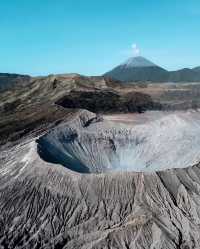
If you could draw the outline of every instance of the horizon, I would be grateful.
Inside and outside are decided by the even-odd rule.
[[[97,77],[95,76],[99,77],[97,76],[102,76],[105,74],[96,75],[98,74],[94,75],[88,75],[75,72],[58,72],[60,73],[56,73],[42,74],[38,75],[24,74],[25,75],[33,77],[44,77],[52,75],[68,75],[73,74],[71,75],[75,74],[84,76],[88,77],[91,76]],[[131,59],[138,58],[142,58],[148,61],[156,66],[157,66],[161,67],[162,66],[160,66],[156,64],[152,61],[145,57],[140,55],[136,56],[132,55],[134,56],[132,56],[128,58],[123,62],[121,64],[117,65],[113,68],[111,70],[118,66],[122,65],[127,61]],[[193,67],[190,67],[180,68],[172,70],[169,70],[164,67],[162,67],[162,68],[169,72],[177,71],[185,69],[192,69],[190,70],[197,68],[195,67],[199,67],[197,66]],[[20,76],[20,73],[14,72],[16,73],[10,72],[0,72],[0,74],[8,73],[9,74],[19,74]],[[108,69],[107,73],[109,71]]]
[[[189,2],[185,0],[168,1],[164,3],[157,0],[148,1],[146,0],[131,2],[133,1],[127,0],[117,2],[113,0],[109,1],[109,3],[104,0],[100,2],[95,2],[91,0],[85,1],[67,1],[62,0],[57,3],[52,0],[22,2],[9,0],[0,4],[1,12],[0,20],[1,38],[0,54],[1,52],[0,73],[8,73],[27,74],[33,76],[40,76],[52,74],[75,73],[83,75],[101,75],[117,66],[130,57],[139,55],[146,58],[161,67],[169,71],[178,70],[184,68],[192,68],[200,66],[200,53],[199,49],[200,35],[197,31],[200,18],[200,2],[196,0]]]
[[[57,73],[43,74],[39,75],[23,74],[25,75],[33,77],[46,77],[52,75],[79,75],[89,77],[91,76],[98,77],[104,76],[104,74],[98,75],[88,75],[75,72],[59,72],[61,73]],[[121,64],[117,65],[113,68],[111,70],[118,66],[125,64],[127,61],[135,58],[142,58],[155,65],[156,66],[160,67],[160,66],[156,64],[152,61],[145,57],[140,55],[136,56],[132,55],[134,56],[132,56],[128,58],[123,62]],[[190,69],[192,70],[198,67],[199,66],[194,66],[196,67],[190,67],[180,68],[172,70],[168,70],[164,67],[161,67],[164,69],[169,72],[177,71],[185,69]],[[20,76],[20,73],[4,72],[0,72],[0,74],[6,73],[11,74],[19,74]],[[110,70],[106,71],[109,72],[109,71]]]

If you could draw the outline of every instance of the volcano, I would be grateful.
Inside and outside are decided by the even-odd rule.
[[[139,57],[132,57],[127,60],[123,63],[116,67],[112,70],[104,74],[106,75],[103,76],[107,76],[121,81],[146,81],[159,82],[163,82],[167,81],[168,77],[168,71],[159,66],[147,59],[141,56],[137,56]]]
[[[175,71],[168,71],[165,69],[159,66],[147,59],[141,56],[137,56],[139,57],[132,57],[110,71],[104,74],[104,76],[125,82],[152,82],[156,83],[161,82],[199,82],[200,80],[200,72],[199,67],[193,68],[194,69],[186,68]]]

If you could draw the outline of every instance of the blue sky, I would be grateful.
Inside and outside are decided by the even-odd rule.
[[[60,73],[75,72],[87,75],[95,75],[102,74],[125,60],[133,54],[132,44],[137,44],[141,55],[166,68],[172,70],[184,67],[200,66],[200,0],[97,0],[0,0],[0,72],[9,72],[22,73],[34,75],[44,75],[52,73]]]

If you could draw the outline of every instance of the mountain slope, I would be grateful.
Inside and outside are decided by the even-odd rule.
[[[200,70],[199,72],[192,69],[186,68],[179,70],[170,72],[169,77],[169,81],[176,82],[192,82],[199,81],[200,79]]]
[[[23,86],[29,83],[31,78],[30,76],[26,75],[13,74],[5,73],[0,73],[0,91],[9,89],[18,85]]]
[[[200,66],[198,67],[193,68],[193,71],[200,73]]]
[[[142,67],[156,67],[158,66],[149,60],[141,56],[137,56],[139,57],[131,57],[126,61],[119,66],[121,66],[129,68]]]
[[[133,57],[128,59],[128,60],[116,67],[112,70],[104,74],[104,76],[108,77],[125,82],[129,82],[131,81],[136,82],[140,81],[144,82],[148,81],[153,82],[195,82],[200,81],[200,69],[199,67],[192,69],[187,69],[187,68],[176,71],[172,71],[172,72],[166,70],[143,57],[139,56],[140,57]]]
[[[125,81],[145,81],[162,82],[167,80],[168,76],[168,72],[164,69],[160,67],[148,60],[140,56],[141,57],[133,57],[128,59],[127,61],[116,67],[112,70],[106,73],[105,76],[107,76],[118,80]]]

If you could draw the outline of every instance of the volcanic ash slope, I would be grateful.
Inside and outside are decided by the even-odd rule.
[[[163,248],[200,248],[200,235],[199,231],[200,219],[200,168],[198,164],[194,165],[198,160],[198,134],[200,119],[198,112],[177,113],[169,114],[144,124],[128,127],[123,124],[113,127],[113,122],[105,121],[93,114],[83,110],[76,118],[70,122],[60,124],[54,129],[36,139],[29,140],[1,152],[0,159],[0,248],[88,248],[94,249],[111,248],[131,248],[135,249],[148,248],[154,249]],[[179,154],[183,149],[183,155]]]

